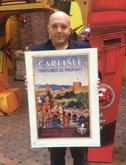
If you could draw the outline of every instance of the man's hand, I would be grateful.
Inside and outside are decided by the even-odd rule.
[[[105,119],[103,117],[103,112],[100,112],[100,129],[101,131],[105,122]]]
[[[101,83],[101,79],[99,77],[98,79],[98,83],[97,81],[98,87],[99,87]]]
[[[28,81],[27,80],[27,76],[24,76],[25,81],[24,79],[25,90],[26,89],[27,90]]]

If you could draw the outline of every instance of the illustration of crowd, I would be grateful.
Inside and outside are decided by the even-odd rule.
[[[50,99],[50,98],[47,94],[46,96],[42,98],[39,95],[37,98],[37,104],[36,102],[37,108],[37,116],[38,128],[46,129],[61,128],[73,128],[77,130],[80,134],[82,134],[86,133],[89,129],[89,114],[83,115],[82,111],[80,116],[79,114],[79,117],[77,112],[73,114],[72,114],[70,110],[69,110],[56,100],[54,99]]]

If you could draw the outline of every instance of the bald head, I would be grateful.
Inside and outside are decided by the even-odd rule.
[[[65,49],[68,45],[68,39],[71,33],[70,20],[69,14],[68,16],[66,13],[65,13],[61,11],[58,11],[54,13],[50,16],[48,27],[47,25],[49,35],[53,45],[55,48],[56,49]]]
[[[58,12],[55,12],[50,16],[49,21],[49,26],[52,22],[52,21],[56,19],[65,20],[69,27],[70,27],[71,23],[70,24],[70,19],[69,15],[64,12],[60,11],[56,11]]]

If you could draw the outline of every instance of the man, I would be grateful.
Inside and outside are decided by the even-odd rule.
[[[59,11],[57,11],[50,16],[48,26],[47,26],[50,39],[45,43],[34,46],[33,46],[31,50],[33,51],[46,50],[56,50],[73,49],[86,48],[90,48],[90,44],[88,42],[84,42],[68,40],[71,33],[72,28],[71,30],[70,18],[66,13]],[[73,164],[76,165],[88,165],[87,160],[87,148],[81,147],[70,147],[71,154],[73,159]],[[51,161],[51,165],[65,165],[65,159],[66,147],[63,147],[59,148],[49,148],[50,155]]]
[[[70,35],[72,30],[71,27],[70,22],[70,18],[66,13],[59,11],[58,11],[54,13],[50,16],[48,27],[47,25],[49,36],[50,36],[50,40],[47,42],[46,43],[37,45],[32,47],[33,52],[34,51],[41,50],[56,50],[71,49],[88,48],[90,48],[90,44],[88,42],[70,41],[69,38]]]

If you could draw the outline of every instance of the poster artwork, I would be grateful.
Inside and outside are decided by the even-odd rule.
[[[58,57],[43,57],[33,58],[34,78],[35,84],[36,106],[37,118],[37,122],[38,138],[63,137],[90,137],[90,126],[89,128],[90,123],[89,108],[88,73],[88,56],[66,56],[64,57],[60,56]]]

